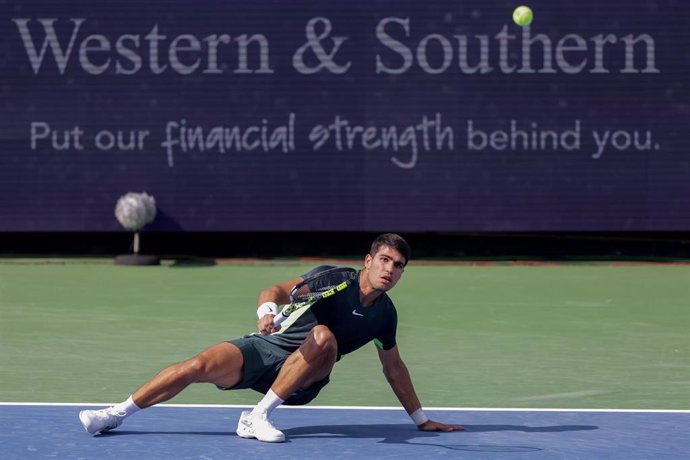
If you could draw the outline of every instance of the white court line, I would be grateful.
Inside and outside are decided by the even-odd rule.
[[[507,412],[591,412],[614,413],[685,413],[690,414],[690,410],[658,409],[608,409],[596,408],[592,409],[576,408],[492,408],[470,407],[424,407],[425,410],[446,411]],[[377,406],[280,406],[279,409],[289,410],[294,409],[325,410],[403,410],[403,407]],[[106,407],[115,403],[67,403],[45,402],[0,402],[0,406],[55,406],[78,407],[91,406]],[[250,405],[230,405],[208,404],[161,404],[155,407],[190,408],[235,409],[244,409],[254,407]]]

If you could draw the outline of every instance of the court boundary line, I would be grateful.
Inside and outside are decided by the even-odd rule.
[[[423,408],[429,411],[463,411],[494,412],[559,412],[624,413],[673,413],[690,414],[690,409],[626,409],[604,408],[493,408],[471,407],[428,407]],[[403,407],[379,406],[281,406],[277,409],[286,410],[302,409],[315,410],[380,410],[403,411]],[[96,406],[101,407],[111,405],[115,403],[71,403],[49,402],[0,402],[0,406],[36,406],[59,407],[87,407]],[[154,407],[187,408],[236,409],[244,409],[254,407],[251,405],[194,404],[159,404]]]

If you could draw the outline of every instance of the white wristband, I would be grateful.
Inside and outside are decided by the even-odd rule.
[[[421,407],[411,414],[410,415],[410,416],[414,423],[418,426],[423,424],[430,420],[429,419],[425,414]]]
[[[265,302],[259,306],[257,310],[257,314],[258,318],[262,318],[264,316],[268,314],[276,315],[278,312],[278,305],[274,302]]]

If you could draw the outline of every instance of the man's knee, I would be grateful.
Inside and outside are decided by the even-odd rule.
[[[206,361],[203,356],[203,353],[194,357],[184,361],[179,364],[180,367],[179,372],[182,378],[188,382],[191,383],[204,381],[207,377],[208,367]]]
[[[331,330],[327,327],[322,325],[317,325],[311,332],[308,338],[300,348],[300,354],[305,360],[313,364],[324,365],[331,367],[335,362],[337,358],[337,342],[335,337]]]
[[[312,335],[314,345],[322,352],[337,352],[337,342],[335,337],[331,330],[326,326],[318,325],[314,327],[311,333]]]
[[[241,350],[234,344],[223,342],[207,349],[190,359],[182,363],[184,368],[183,372],[190,383],[212,383],[224,387],[231,387],[237,384],[242,378],[243,365],[244,361]]]

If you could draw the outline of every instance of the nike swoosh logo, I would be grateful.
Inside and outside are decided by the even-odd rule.
[[[364,315],[360,313],[357,312],[355,308],[352,312],[353,315],[363,317]]]

